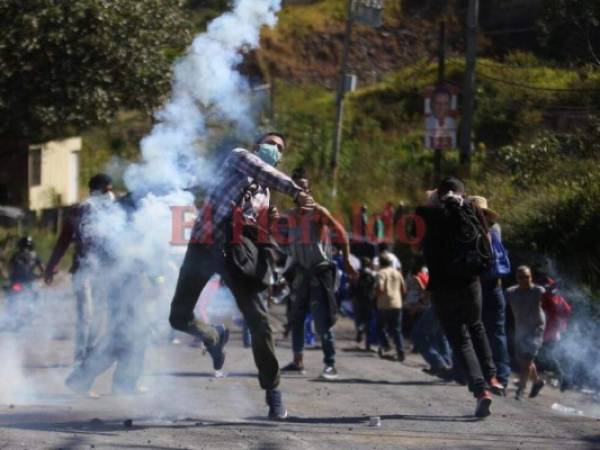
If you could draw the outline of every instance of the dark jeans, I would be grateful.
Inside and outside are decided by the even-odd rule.
[[[497,378],[504,386],[508,385],[509,379],[511,372],[510,362],[507,344],[506,329],[506,304],[503,292],[498,280],[492,281],[482,281],[482,293],[483,297],[482,308],[482,318],[492,352],[493,358],[497,371]]]
[[[458,363],[464,369],[470,389],[476,396],[481,395],[486,388],[486,380],[490,379],[496,375],[496,369],[493,362],[491,350],[481,318],[482,310],[482,300],[481,285],[479,280],[463,288],[439,290],[434,291],[432,297],[438,317]]]
[[[381,341],[386,343],[385,334],[386,332],[392,340],[399,354],[404,354],[404,347],[402,329],[402,309],[379,309],[377,312],[377,324],[380,335],[382,336]]]
[[[222,249],[216,245],[204,245],[191,243],[188,247],[179,275],[174,297],[171,304],[170,323],[174,328],[201,338],[205,345],[209,347],[215,344],[219,336],[212,326],[194,318],[193,311],[201,292],[209,280],[215,273],[219,274],[231,291],[251,333],[251,343],[255,362],[259,372],[258,376],[260,385],[264,389],[273,389],[278,386],[280,377],[278,361],[275,355],[275,348],[272,329],[270,325],[267,305],[256,290],[250,288],[244,283],[230,276],[226,266]]]
[[[438,320],[435,314],[435,308],[433,305],[425,311],[414,327],[411,334],[411,338],[415,347],[432,369],[437,369],[448,368],[452,366],[452,358],[449,344],[442,330]]]
[[[296,303],[293,307],[294,313],[292,329],[292,346],[294,354],[300,354],[304,352],[305,338],[305,318],[311,313],[314,320],[317,333],[319,334],[324,355],[323,361],[325,365],[332,366],[335,364],[335,353],[334,336],[331,329],[327,326],[330,322],[329,303],[325,289],[322,286],[311,283],[308,292],[294,293],[293,298]]]

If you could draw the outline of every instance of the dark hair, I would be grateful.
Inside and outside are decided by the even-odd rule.
[[[256,141],[256,145],[262,143],[264,139],[265,139],[269,136],[275,136],[281,138],[285,146],[287,146],[287,142],[286,137],[282,134],[278,132],[271,131],[261,135]]]
[[[434,90],[431,96],[432,101],[436,96],[441,95],[447,95],[450,99],[452,96],[451,92],[446,88],[447,87],[442,86],[437,86]]]
[[[419,260],[415,262],[411,270],[411,274],[414,275],[416,275],[422,271],[422,270],[426,265],[424,260]]]
[[[32,249],[34,248],[34,244],[33,240],[31,236],[26,236],[21,238],[18,242],[18,248],[23,250],[24,249]]]
[[[449,176],[442,181],[437,188],[437,194],[440,199],[450,191],[452,191],[458,194],[464,194],[465,190],[464,183],[459,179],[453,176]]]
[[[382,268],[386,268],[392,266],[392,262],[391,258],[387,255],[380,255],[379,258],[379,266]]]
[[[100,173],[91,177],[89,181],[88,185],[90,192],[99,191],[105,188],[112,183],[112,178],[108,175]]]
[[[380,242],[378,245],[378,249],[380,253],[388,251],[390,251],[390,247],[388,243],[386,242]]]

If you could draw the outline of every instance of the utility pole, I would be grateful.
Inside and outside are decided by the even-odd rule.
[[[338,90],[336,100],[336,129],[334,135],[333,149],[331,161],[332,183],[332,195],[334,198],[337,194],[337,178],[338,162],[341,146],[343,128],[344,102],[346,87],[346,81],[348,66],[349,55],[353,25],[353,0],[348,0],[347,5],[347,16],[344,45]]]
[[[479,10],[479,0],[469,0],[468,4],[467,19],[466,48],[466,56],[465,75],[463,93],[463,117],[461,131],[460,160],[462,170],[468,175],[470,171],[471,151],[472,144],[471,139],[473,123],[474,107],[475,78],[476,56],[476,44]]]
[[[439,36],[438,59],[438,86],[444,85],[445,80],[445,68],[446,46],[445,38],[446,30],[445,22],[441,21],[439,24]],[[434,184],[437,185],[441,180],[442,149],[436,148],[434,151]]]

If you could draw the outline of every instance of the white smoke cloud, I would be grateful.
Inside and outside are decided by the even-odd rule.
[[[231,122],[234,126],[246,131],[251,129],[252,123],[248,81],[235,69],[242,61],[244,52],[259,45],[260,31],[263,26],[274,26],[277,20],[276,15],[280,8],[280,0],[236,0],[233,11],[224,14],[210,23],[206,32],[197,36],[182,58],[174,66],[171,100],[155,115],[158,122],[149,136],[145,137],[141,142],[142,162],[129,167],[125,174],[126,185],[133,192],[143,192],[149,189],[176,190],[210,181],[211,164],[198,156],[198,144],[206,134],[207,114]]]
[[[110,255],[110,264],[103,263],[100,254],[88,266],[92,276],[99,278],[110,288],[111,295],[123,297],[109,301],[131,301],[131,296],[138,297],[135,308],[146,307],[163,312],[162,323],[168,324],[166,311],[176,277],[173,265],[181,261],[181,249],[175,249],[170,244],[172,232],[172,206],[193,205],[193,197],[185,188],[198,185],[209,186],[213,180],[214,168],[203,149],[208,139],[207,123],[211,118],[228,123],[235,130],[247,133],[253,129],[249,82],[236,70],[245,52],[259,45],[260,31],[263,26],[275,26],[281,0],[236,0],[232,11],[224,14],[210,23],[206,31],[198,35],[182,57],[174,64],[171,99],[154,115],[157,122],[150,134],[142,140],[140,161],[125,168],[123,177],[126,187],[132,193],[133,207],[126,212],[120,205],[107,203],[101,198],[93,200],[94,205],[85,223],[84,232],[92,241],[101,243],[102,251]],[[25,347],[9,347],[3,345],[0,354],[5,370],[0,373],[0,386],[9,386],[6,391],[0,389],[0,402],[11,400],[16,389],[30,393],[44,392],[45,386],[28,385],[26,381],[15,387],[14,380],[24,380],[23,355],[28,355]],[[44,326],[57,327],[62,318],[58,308],[56,314],[44,317]],[[159,288],[150,284],[157,278],[170,277],[165,284],[170,287],[159,295]],[[144,286],[137,292],[124,286],[121,290],[115,283],[126,283],[129,276],[132,286]],[[48,296],[48,302],[57,305],[64,303],[64,295]],[[235,308],[231,298],[220,293],[219,297],[227,299],[227,307]],[[135,327],[135,320],[124,320],[128,327]],[[111,173],[117,173],[119,168],[112,163]],[[148,324],[143,322],[144,331]],[[140,301],[148,304],[140,306]]]

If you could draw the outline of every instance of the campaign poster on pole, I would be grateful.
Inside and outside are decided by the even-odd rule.
[[[458,99],[458,88],[451,85],[444,84],[440,85],[427,87],[424,94],[425,100],[424,110],[425,122],[425,147],[429,149],[440,150],[457,148]]]

